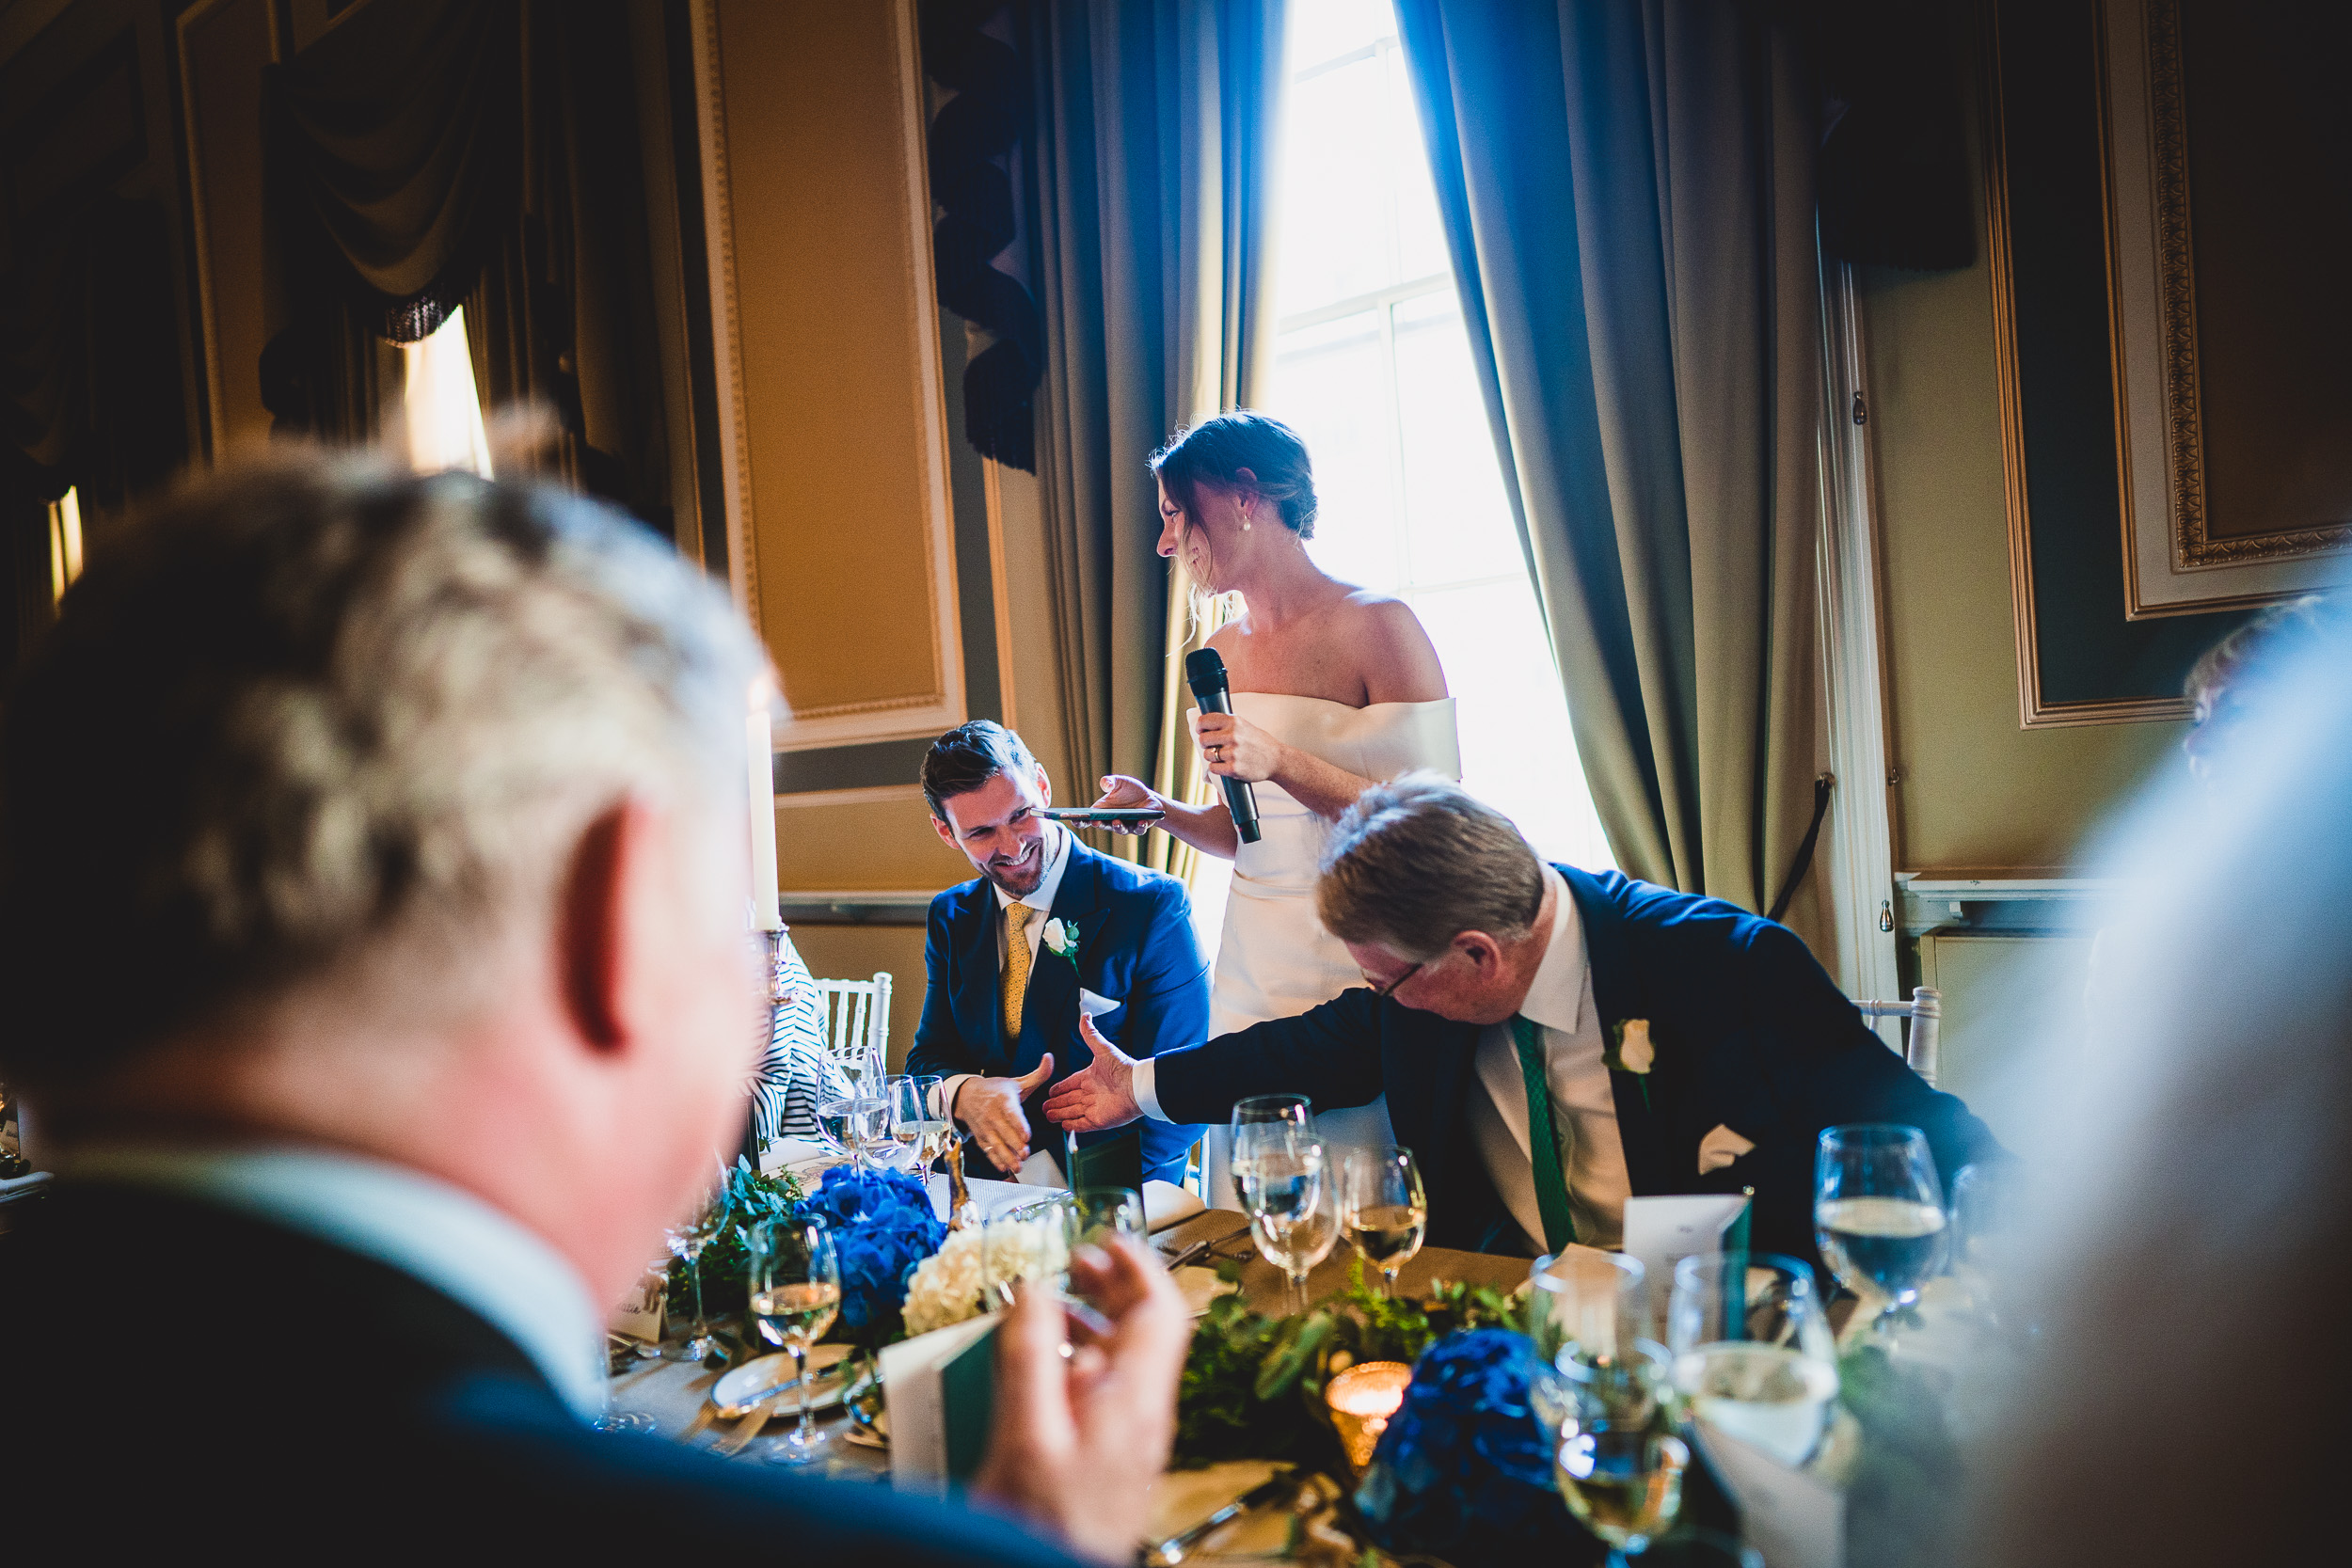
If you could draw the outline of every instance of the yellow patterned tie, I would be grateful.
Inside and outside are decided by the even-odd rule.
[[[1024,929],[1036,911],[1023,903],[1016,902],[1006,906],[1006,948],[1001,978],[1002,1012],[1008,1041],[1017,1041],[1021,1031],[1025,1000],[1032,958]]]

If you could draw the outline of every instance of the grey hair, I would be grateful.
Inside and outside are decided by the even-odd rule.
[[[1463,931],[1478,930],[1508,943],[1531,931],[1544,899],[1541,861],[1513,822],[1451,780],[1434,772],[1416,771],[1367,788],[1336,823],[1324,847],[1317,890],[1318,911],[1327,928],[1344,942],[1383,945],[1417,963],[1439,957]]]
[[[605,506],[551,488],[398,473],[364,460],[305,456],[232,469],[175,498],[103,542],[9,703],[0,759],[0,941],[22,1025],[0,1041],[0,1070],[24,1083],[86,1081],[155,1042],[278,993],[394,931],[421,931],[453,952],[549,898],[587,822],[627,794],[739,810],[744,800],[743,713],[763,656],[722,593],[659,538]]]

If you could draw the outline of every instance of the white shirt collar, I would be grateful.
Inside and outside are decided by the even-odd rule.
[[[1002,888],[992,883],[1000,910],[1017,902],[1049,914],[1069,858],[1073,835],[1057,822],[1049,821],[1046,826],[1051,847],[1047,851],[1046,869],[1036,888],[1028,895],[1016,898]]]
[[[539,1236],[480,1198],[416,1170],[355,1155],[311,1148],[191,1149],[127,1147],[87,1149],[61,1163],[61,1175],[167,1189],[237,1209],[392,1266],[453,1298],[501,1330],[525,1353],[573,1411],[586,1420],[604,1406],[603,1319],[576,1269]]]
[[[1548,863],[1541,868],[1546,887],[1556,897],[1551,930],[1545,954],[1518,1012],[1537,1023],[1565,1035],[1574,1035],[1579,1024],[1587,964],[1579,913],[1573,894],[1556,869]]]

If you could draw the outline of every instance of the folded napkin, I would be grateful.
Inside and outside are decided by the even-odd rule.
[[[1147,1180],[1141,1187],[1148,1230],[1155,1234],[1177,1225],[1203,1212],[1206,1206],[1200,1196],[1186,1189],[1162,1180]]]

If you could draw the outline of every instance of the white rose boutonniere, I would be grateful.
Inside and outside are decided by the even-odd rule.
[[[1056,918],[1048,921],[1042,932],[1042,942],[1045,948],[1060,958],[1075,965],[1079,952],[1079,933],[1074,924]]]
[[[1637,1018],[1620,1021],[1612,1025],[1613,1043],[1604,1055],[1605,1064],[1612,1071],[1622,1071],[1635,1076],[1639,1083],[1645,1109],[1649,1104],[1648,1076],[1656,1060],[1656,1051],[1651,1039],[1649,1020]]]

